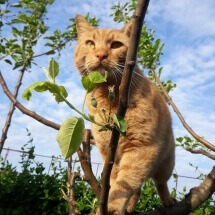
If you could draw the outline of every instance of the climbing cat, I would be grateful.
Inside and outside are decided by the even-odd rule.
[[[121,215],[132,212],[139,199],[141,186],[144,180],[151,177],[154,181],[163,206],[168,206],[174,204],[174,199],[170,197],[167,185],[167,182],[171,175],[174,166],[175,152],[175,147],[173,134],[171,126],[171,117],[165,100],[155,85],[148,80],[136,66],[134,72],[130,93],[129,107],[126,114],[125,119],[128,124],[127,133],[125,137],[121,136],[119,142],[113,167],[110,180],[111,185],[108,202],[108,214]],[[95,116],[95,120],[99,122],[101,119],[95,109],[91,104],[91,97],[93,96],[97,99],[99,109],[104,108],[108,109],[110,104],[108,98],[108,87],[115,85],[115,98],[113,104],[112,113],[116,112],[118,103],[119,87],[123,71],[128,46],[128,42],[132,26],[131,21],[120,30],[110,29],[100,29],[92,27],[84,17],[76,15],[76,25],[78,37],[78,41],[74,56],[76,66],[82,76],[94,71],[99,71],[103,76],[106,70],[108,73],[107,82],[98,84],[92,92],[88,94],[86,102],[90,114]],[[99,132],[99,127],[92,123],[92,130],[96,145],[100,152],[103,162],[105,161],[107,151],[111,135],[111,131]],[[97,214],[100,214],[98,210]]]

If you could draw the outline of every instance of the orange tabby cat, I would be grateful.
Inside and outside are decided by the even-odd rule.
[[[154,84],[142,75],[142,72],[136,67],[134,73],[130,94],[129,106],[125,118],[128,124],[127,134],[126,137],[121,136],[119,143],[113,168],[111,175],[111,185],[108,203],[108,214],[121,215],[132,212],[139,199],[141,186],[144,180],[151,177],[154,181],[164,207],[174,204],[174,199],[170,197],[167,185],[167,182],[171,175],[174,166],[175,150],[173,134],[171,126],[171,118],[164,98]],[[108,90],[108,86],[115,85],[115,92],[116,96],[113,104],[112,113],[116,113],[119,93],[119,86],[122,74],[128,47],[128,42],[132,25],[131,22],[120,30],[108,29],[98,29],[91,26],[81,15],[76,15],[76,24],[78,36],[78,43],[75,52],[75,64],[82,76],[92,71],[97,71],[104,75],[105,71],[108,71],[107,83],[98,84],[94,90],[88,94],[87,100],[87,104],[90,114],[95,116],[95,121],[102,121],[96,110],[91,104],[91,97],[93,96],[97,99],[99,109],[104,108],[109,109]],[[105,161],[106,154],[110,140],[111,132],[99,132],[99,127],[92,123],[92,130],[96,145],[99,149],[103,162]],[[100,214],[98,210],[97,214]]]

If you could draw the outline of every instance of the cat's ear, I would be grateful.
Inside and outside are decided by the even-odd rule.
[[[87,31],[90,31],[94,29],[86,19],[82,16],[78,14],[76,16],[76,26],[78,37],[82,36],[80,35]]]
[[[133,19],[131,19],[120,31],[125,34],[129,37],[130,37],[132,28]]]

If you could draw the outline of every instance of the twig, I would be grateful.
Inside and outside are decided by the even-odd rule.
[[[77,204],[75,200],[75,182],[76,178],[77,178],[81,175],[77,172],[73,172],[72,169],[72,158],[71,156],[68,160],[68,186],[69,192],[67,198],[67,200],[69,204],[69,214],[72,215],[77,215],[79,214],[76,206]]]
[[[215,145],[212,144],[206,140],[202,138],[193,131],[191,127],[189,127],[189,126],[184,119],[182,115],[175,104],[172,100],[172,99],[167,92],[163,86],[155,70],[153,70],[157,83],[160,85],[161,89],[165,95],[168,101],[171,105],[174,111],[177,115],[185,128],[193,137],[201,143],[203,144],[210,149],[215,152]]]
[[[68,198],[66,194],[62,188],[60,189],[63,196],[66,201],[68,201]]]
[[[204,155],[213,160],[215,160],[215,155],[214,155],[209,152],[202,149],[195,149],[197,150],[189,148],[186,148],[184,149],[194,154],[200,154]]]
[[[71,39],[68,39],[63,43],[56,47],[52,49],[50,49],[50,50],[40,54],[35,55],[31,58],[35,58],[48,54],[50,52],[54,51],[63,46],[67,44],[65,43],[67,43],[73,39],[74,38],[69,38]]]
[[[5,123],[5,124],[2,130],[2,135],[0,141],[0,154],[1,154],[3,146],[4,146],[5,141],[7,138],[7,134],[10,126],[13,113],[14,113],[15,107],[14,103],[11,103],[9,112],[8,113]],[[21,68],[17,83],[14,90],[14,98],[16,98],[18,94],[24,74],[26,68],[26,64],[24,62],[22,69]]]
[[[203,182],[197,187],[192,188],[190,191],[181,202],[176,203],[175,205],[171,207],[161,208],[155,211],[144,213],[134,213],[132,214],[145,215],[187,215],[191,212],[197,208],[208,199],[210,198],[215,191],[215,165],[212,170],[207,176]]]
[[[149,0],[138,0],[138,4],[133,17],[133,25],[127,54],[126,59],[125,65],[119,91],[119,103],[117,113],[118,116],[124,117],[129,103],[129,97],[130,85],[132,77],[133,72],[136,62],[137,51],[139,43],[141,31],[143,22],[149,2]],[[109,192],[110,182],[110,176],[112,168],[114,161],[116,151],[118,144],[120,134],[114,127],[112,134],[108,151],[105,163],[102,174],[102,189],[100,199],[100,211],[101,215],[107,215],[107,205]]]

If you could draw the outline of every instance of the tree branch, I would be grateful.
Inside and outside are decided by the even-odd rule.
[[[10,105],[10,109],[9,111],[6,119],[5,124],[2,130],[2,135],[0,141],[0,154],[1,154],[6,138],[7,140],[7,135],[11,122],[12,116],[14,112],[15,108],[15,106],[13,102],[12,101]],[[26,64],[24,63],[19,75],[17,83],[14,90],[14,98],[16,98],[18,94],[24,74],[26,68]]]
[[[77,204],[75,200],[75,182],[76,178],[77,178],[81,175],[77,172],[72,172],[72,158],[71,156],[68,160],[68,186],[69,192],[67,198],[67,199],[69,206],[69,214],[72,215],[78,215],[79,213],[76,206]]]
[[[118,116],[124,117],[129,103],[129,96],[130,86],[134,68],[136,63],[137,51],[138,47],[143,23],[149,2],[149,0],[138,0],[138,4],[133,17],[133,25],[130,38],[128,50],[126,58],[125,67],[123,73],[119,91],[119,103],[117,113]],[[116,150],[118,145],[119,137],[120,135],[116,128],[113,128],[112,134],[108,151],[102,174],[102,189],[100,199],[100,211],[101,215],[107,215],[107,205],[109,192],[110,182],[110,176],[115,157]]]
[[[181,202],[176,203],[175,205],[171,207],[161,208],[155,211],[144,213],[136,213],[139,215],[187,215],[191,212],[198,208],[199,206],[212,196],[212,195],[215,191],[215,165],[212,170],[205,179],[202,184],[201,184],[197,187],[192,188],[190,191]]]
[[[197,150],[189,148],[185,148],[185,150],[190,152],[194,154],[200,154],[204,155],[213,160],[215,160],[215,155],[214,155],[209,152],[202,149],[195,149]]]
[[[184,119],[174,102],[173,103],[172,99],[167,92],[163,86],[155,70],[153,70],[156,80],[164,94],[168,101],[171,105],[174,111],[177,115],[182,123],[185,129],[197,140],[213,151],[215,152],[215,145],[212,144],[206,140],[202,138],[193,131],[191,127],[189,127],[189,126]]]
[[[77,152],[79,157],[80,162],[84,173],[84,178],[89,184],[93,190],[97,197],[99,199],[101,192],[101,187],[97,180],[92,171],[92,168],[90,160],[90,150],[89,150],[90,145],[91,131],[86,129],[85,131],[83,143],[83,151],[79,148]],[[86,149],[87,147],[88,149]]]
[[[50,52],[54,51],[63,46],[67,44],[65,43],[67,43],[73,39],[74,38],[69,38],[71,39],[68,39],[64,42],[58,46],[53,48],[54,49],[50,49],[50,50],[40,54],[35,55],[31,58],[35,58],[48,54]]]
[[[1,73],[0,71],[0,83],[2,87],[4,92],[12,102],[14,106],[16,106],[22,113],[27,115],[43,124],[48,126],[57,130],[59,130],[60,126],[60,125],[49,120],[30,110],[26,108],[21,104],[18,102],[16,98],[12,95],[7,86]]]

